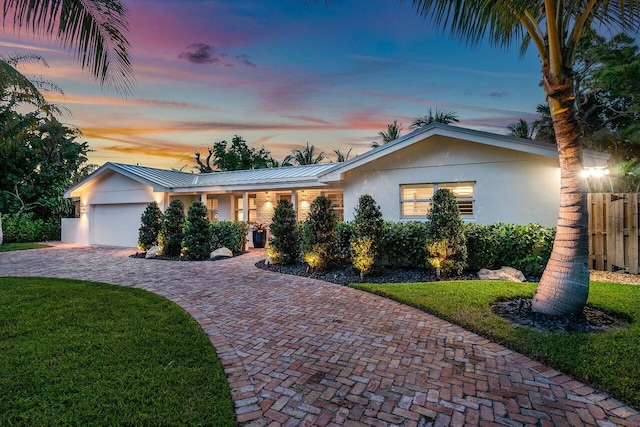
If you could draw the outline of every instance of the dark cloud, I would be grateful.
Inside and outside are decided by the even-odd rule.
[[[509,96],[508,92],[492,92],[488,94],[489,97],[494,98],[503,98]]]
[[[233,67],[239,64],[240,65],[251,67],[256,67],[255,63],[251,62],[248,56],[243,54],[231,56],[226,52],[221,52],[214,46],[203,43],[195,43],[190,45],[182,52],[177,56],[181,59],[184,59],[195,64],[213,64],[228,67]]]

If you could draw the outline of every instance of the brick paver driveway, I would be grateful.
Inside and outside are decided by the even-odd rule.
[[[53,249],[0,253],[0,275],[64,277],[98,281],[147,289],[178,303],[198,321],[213,343],[229,377],[239,423],[253,425],[440,425],[640,425],[640,414],[614,399],[543,365],[433,316],[379,297],[344,287],[303,278],[284,276],[257,269],[253,265],[264,254],[254,253],[223,261],[191,263],[158,261],[128,258],[129,250],[58,245]]]

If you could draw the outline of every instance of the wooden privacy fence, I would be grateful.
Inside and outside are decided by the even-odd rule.
[[[589,243],[590,267],[595,270],[614,271],[623,270],[635,275],[639,273],[639,230],[638,226],[639,214],[639,193],[594,193],[588,195],[589,227]]]

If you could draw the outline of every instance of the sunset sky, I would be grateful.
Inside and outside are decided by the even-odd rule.
[[[462,126],[505,134],[507,125],[521,119],[534,120],[536,105],[545,101],[539,83],[539,60],[532,49],[524,58],[519,58],[517,45],[508,52],[486,45],[474,49],[434,30],[429,22],[417,16],[409,1],[381,0],[336,0],[327,7],[323,1],[285,0],[124,0],[130,12],[130,40],[135,83],[133,96],[123,100],[116,92],[100,88],[93,78],[56,44],[5,28],[0,39],[0,53],[27,52],[43,55],[51,67],[28,67],[22,71],[40,74],[62,87],[64,95],[48,94],[46,98],[70,110],[60,121],[78,126],[92,150],[90,161],[99,165],[109,161],[179,169],[193,172],[194,152],[223,139],[230,140],[235,133],[244,137],[251,147],[265,146],[277,160],[308,142],[329,154],[338,149],[358,154],[368,150],[371,142],[388,123],[399,120],[406,131],[414,118],[427,114],[430,108],[457,112]]]

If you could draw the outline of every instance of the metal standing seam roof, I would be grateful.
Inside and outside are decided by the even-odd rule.
[[[116,168],[168,189],[182,189],[196,187],[254,184],[258,185],[279,182],[300,182],[317,181],[319,175],[335,167],[337,164],[324,164],[247,170],[198,174],[117,163],[110,163]]]

